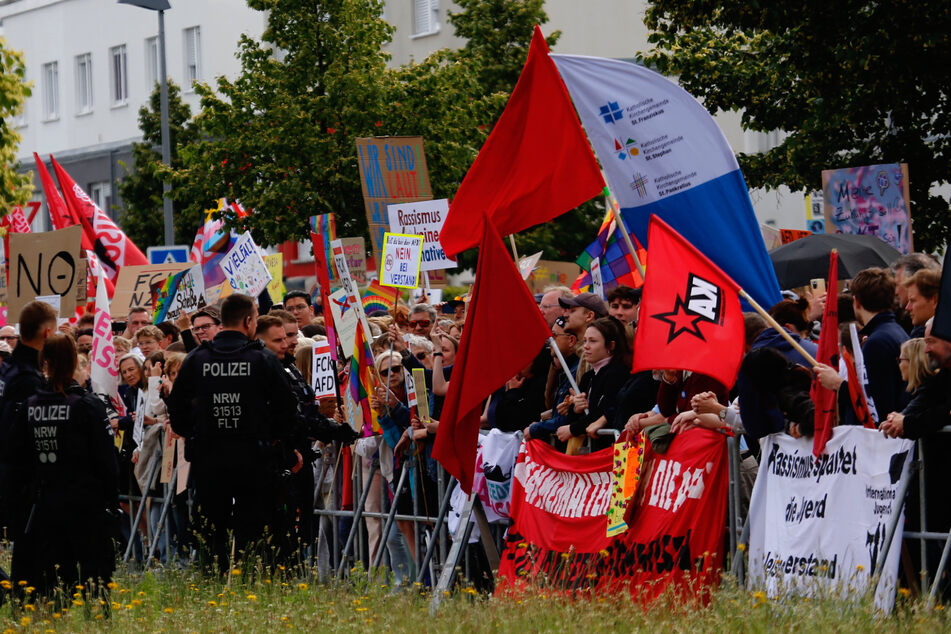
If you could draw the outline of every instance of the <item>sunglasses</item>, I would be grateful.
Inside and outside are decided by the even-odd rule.
[[[426,328],[432,325],[432,320],[411,320],[407,322],[411,325],[409,326]]]
[[[424,351],[425,352],[420,352],[415,354],[414,356],[419,360],[423,360],[427,357],[429,353]]]
[[[379,372],[382,377],[388,377],[390,373],[390,369],[388,368],[384,368],[386,369],[381,369]]]

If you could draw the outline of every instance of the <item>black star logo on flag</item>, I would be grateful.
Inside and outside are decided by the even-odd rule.
[[[669,323],[670,328],[668,336],[668,343],[670,343],[682,333],[688,333],[705,342],[705,338],[699,329],[699,323],[704,318],[692,312],[690,312],[682,298],[678,295],[676,298],[674,310],[670,312],[655,314],[650,317]]]

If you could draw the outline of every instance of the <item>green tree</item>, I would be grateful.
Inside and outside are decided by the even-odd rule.
[[[934,186],[946,183],[951,166],[951,108],[950,104],[951,70],[947,62],[951,41],[951,4],[938,0],[923,0],[919,2],[830,0],[793,3],[753,3],[734,0],[651,0],[645,19],[654,48],[640,59],[665,74],[678,77],[680,84],[712,110],[741,110],[743,129],[765,132],[781,130],[789,133],[781,144],[762,154],[741,154],[738,158],[750,186],[772,188],[785,184],[795,191],[819,189],[822,169],[904,161],[909,164],[915,247],[927,251],[939,250],[948,238],[951,221],[947,199],[930,193]]]
[[[132,145],[133,168],[119,184],[119,192],[125,207],[120,213],[120,223],[126,233],[141,249],[163,244],[164,228],[163,211],[163,182],[157,171],[162,165],[161,148],[160,89],[157,83],[148,104],[139,110],[139,128],[143,136],[143,141]],[[179,87],[169,80],[168,90],[171,161],[173,168],[182,166],[178,149],[194,143],[199,139],[197,128],[190,123],[192,109],[182,100]],[[174,221],[176,244],[190,243],[202,218],[201,214],[192,206],[182,205],[182,201],[173,188],[172,197],[176,203]]]
[[[32,177],[31,173],[21,174],[17,172],[17,149],[22,137],[11,125],[14,118],[22,114],[27,99],[31,94],[31,82],[25,82],[26,67],[22,53],[8,48],[6,40],[0,36],[0,204],[3,210],[0,215],[7,213],[12,206],[25,203],[30,199],[32,189]]]

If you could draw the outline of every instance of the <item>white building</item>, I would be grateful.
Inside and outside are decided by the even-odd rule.
[[[34,81],[33,96],[28,100],[26,110],[16,123],[23,137],[19,155],[23,170],[33,169],[33,150],[45,160],[51,152],[105,210],[121,204],[116,195],[116,184],[131,164],[131,144],[141,139],[137,119],[139,108],[147,102],[158,76],[157,13],[109,0],[0,0],[0,32],[11,47],[24,52],[28,79]],[[172,8],[165,12],[167,69],[169,77],[183,89],[184,99],[196,113],[200,104],[191,86],[194,81],[212,82],[220,75],[234,77],[241,69],[235,54],[241,33],[259,38],[267,22],[263,13],[249,9],[243,0],[171,0]],[[626,0],[548,0],[544,6],[551,20],[543,28],[546,33],[559,29],[562,34],[555,51],[616,58],[631,58],[636,51],[647,49],[647,30],[642,21],[646,2]],[[394,65],[419,60],[441,47],[458,47],[464,42],[453,34],[447,12],[460,10],[450,0],[386,0],[383,17],[397,28],[388,47]],[[806,224],[801,195],[776,196],[754,191],[753,200],[761,221],[778,227],[801,228]],[[735,151],[765,150],[771,140],[765,135],[742,133],[736,113],[719,114],[717,119]],[[42,190],[37,176],[35,199],[42,200]]]

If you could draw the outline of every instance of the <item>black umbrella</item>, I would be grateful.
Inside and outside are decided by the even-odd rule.
[[[813,234],[774,249],[769,252],[781,289],[789,289],[808,285],[812,278],[827,278],[829,265],[829,255],[832,249],[838,249],[838,279],[851,279],[861,270],[871,267],[886,267],[900,257],[901,253],[878,237],[867,235],[835,234]]]

